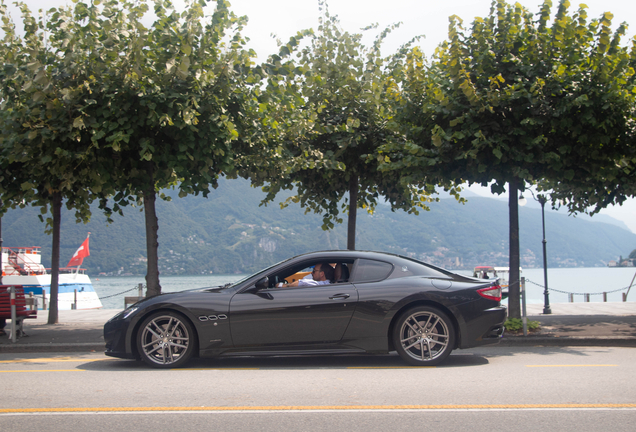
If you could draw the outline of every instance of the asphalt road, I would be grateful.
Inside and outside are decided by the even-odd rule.
[[[455,352],[443,366],[432,368],[407,368],[397,356],[383,356],[198,360],[181,370],[153,370],[138,362],[106,358],[101,354],[29,354],[5,353],[0,355],[0,378],[4,394],[0,415],[0,430],[99,431],[133,429],[137,431],[188,430],[309,430],[313,431],[356,430],[441,430],[500,431],[521,430],[544,431],[633,431],[636,420],[636,365],[634,348],[568,347],[486,347]]]

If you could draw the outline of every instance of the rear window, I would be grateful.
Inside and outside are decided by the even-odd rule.
[[[417,276],[437,278],[449,278],[450,276],[447,272],[443,272],[435,268],[429,267],[420,262],[403,259],[401,263],[397,263],[393,272],[390,276],[391,279],[412,276]]]
[[[385,279],[391,272],[393,268],[392,264],[387,263],[387,262],[363,259],[361,259],[356,263],[355,272],[355,283],[377,281]]]

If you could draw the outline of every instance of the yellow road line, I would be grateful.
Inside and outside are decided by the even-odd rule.
[[[225,371],[230,370],[259,370],[270,369],[268,368],[239,368],[219,367],[214,368],[181,368],[169,369],[175,371],[184,371],[207,370],[221,370]],[[374,366],[364,367],[346,367],[343,369],[405,369],[422,368],[420,369],[429,368],[437,368],[434,366],[388,366],[384,367],[380,366]],[[273,369],[279,369],[281,368],[275,367]]]
[[[173,369],[169,369],[172,371],[195,371],[216,370],[220,370],[224,371],[229,370],[260,370],[260,368],[177,368]]]
[[[589,365],[577,364],[573,364],[571,365],[526,365],[526,367],[538,367],[536,368],[545,367],[597,367],[618,367],[618,365],[612,364],[601,364],[595,365],[591,364]]]
[[[62,408],[36,408],[0,409],[0,414],[19,413],[56,413],[65,412],[69,413],[88,412],[150,412],[165,411],[169,412],[186,411],[216,411],[220,412],[227,411],[298,411],[321,410],[341,411],[358,410],[438,410],[515,409],[589,409],[610,408],[614,409],[623,408],[636,408],[636,402],[626,404],[476,404],[454,405],[366,405],[344,406],[245,406],[223,407],[216,406],[204,407],[110,407]]]
[[[78,369],[62,369],[60,370],[4,370],[0,371],[0,373],[23,373],[42,372],[84,372],[84,370]]]
[[[115,359],[103,358],[96,359],[84,358],[62,357],[57,358],[44,358],[24,359],[4,360],[0,361],[0,363],[34,363],[57,362],[77,362],[96,361],[113,360]]]
[[[366,367],[346,367],[346,369],[411,369],[416,368],[425,369],[436,368],[436,366],[370,366]]]

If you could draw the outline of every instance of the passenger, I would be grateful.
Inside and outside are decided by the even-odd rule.
[[[314,266],[311,274],[312,278],[304,278],[298,281],[292,282],[286,286],[292,287],[299,286],[311,286],[324,285],[333,283],[334,275],[334,269],[329,264],[323,263],[319,263]]]

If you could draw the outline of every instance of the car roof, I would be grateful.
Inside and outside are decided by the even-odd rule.
[[[389,259],[394,258],[410,259],[410,258],[394,254],[384,252],[374,251],[346,250],[325,250],[321,251],[315,251],[302,254],[293,258],[319,258],[323,256],[331,258],[348,258]]]
[[[446,274],[454,273],[440,267],[413,258],[391,253],[376,251],[344,250],[327,250],[323,251],[316,251],[303,254],[291,258],[286,262],[293,263],[300,261],[322,259],[328,260],[349,259],[355,259],[360,258],[372,260],[382,260],[401,265],[406,261],[431,268]]]

